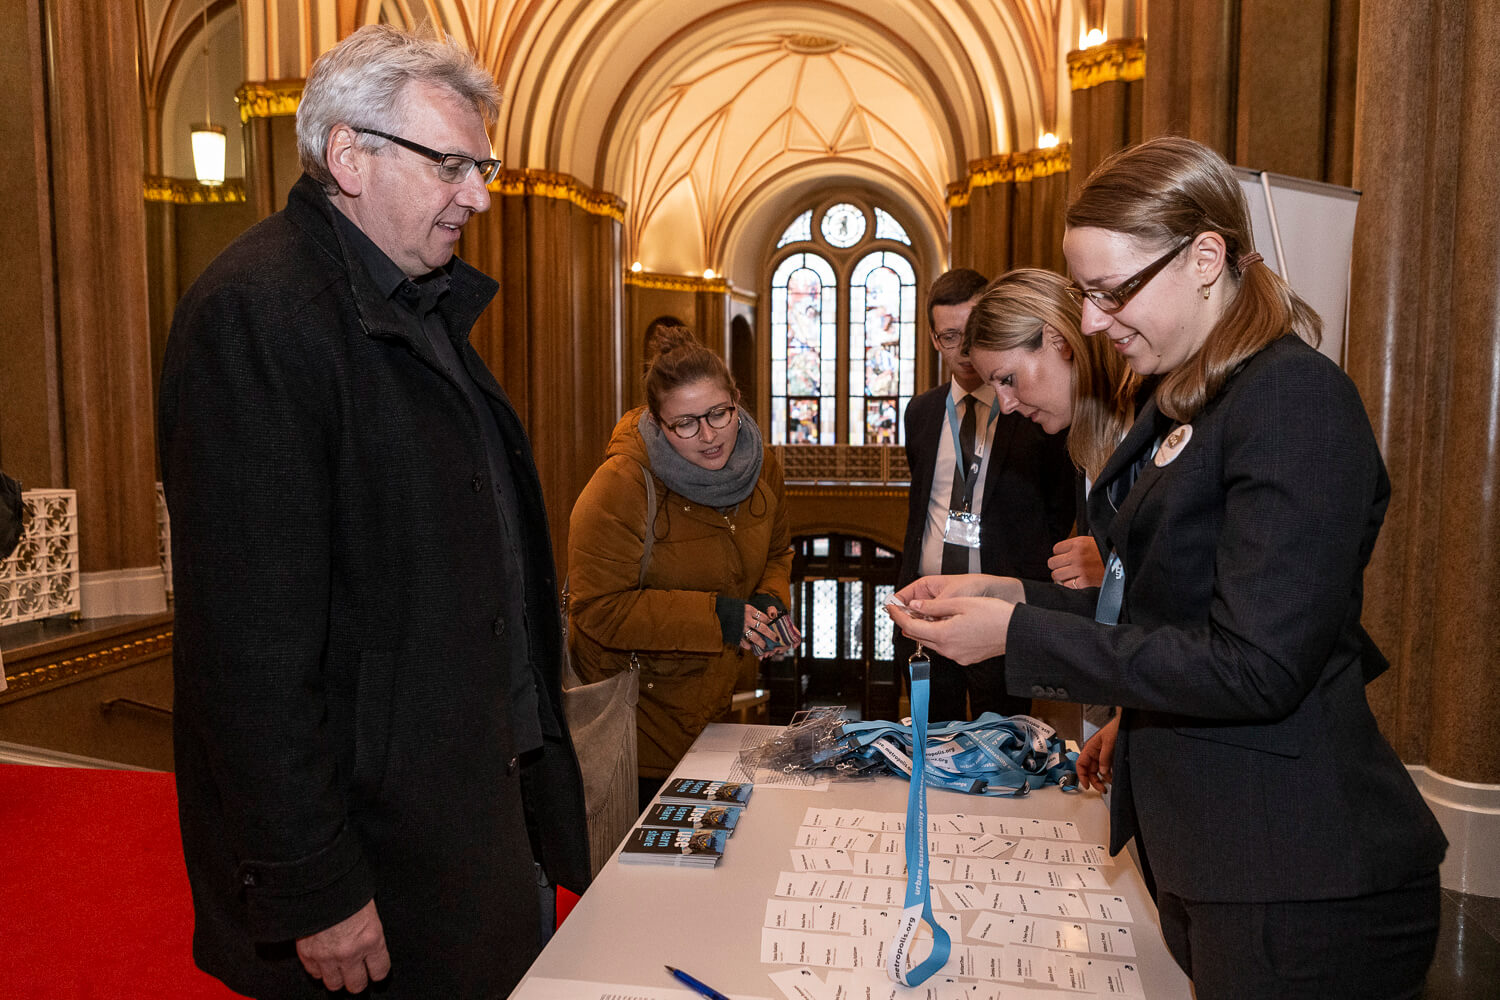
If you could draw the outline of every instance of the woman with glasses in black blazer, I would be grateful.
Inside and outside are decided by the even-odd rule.
[[[1385,512],[1391,486],[1358,392],[1344,373],[1305,342],[1320,336],[1321,320],[1254,252],[1245,200],[1233,172],[1216,153],[1190,140],[1167,136],[1118,153],[1100,165],[1068,211],[1064,252],[1081,298],[1083,332],[1107,338],[1135,372],[1161,381],[1101,473],[1089,501],[1091,527],[1108,559],[1099,590],[977,577],[923,578],[897,595],[935,622],[891,611],[907,635],[960,662],[1007,653],[1007,685],[1013,693],[1124,706],[1114,761],[1111,849],[1134,837],[1153,874],[1163,934],[1201,999],[1419,997],[1436,942],[1443,834],[1371,714],[1363,688],[1388,665],[1360,624],[1363,573]]]

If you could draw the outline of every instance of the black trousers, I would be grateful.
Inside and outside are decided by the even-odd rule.
[[[1164,891],[1156,898],[1164,940],[1177,962],[1192,979],[1197,1000],[1416,1000],[1422,996],[1426,974],[1434,956],[1439,928],[1440,886],[1436,870],[1393,890],[1347,899],[1253,903],[1194,902]]]

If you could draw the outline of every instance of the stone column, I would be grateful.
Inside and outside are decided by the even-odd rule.
[[[141,99],[137,74],[136,23],[129,5],[60,0],[47,4],[52,198],[57,305],[58,352],[67,486],[78,491],[82,609],[85,617],[161,611],[165,608],[164,578],[158,562],[155,501],[154,390],[151,379]]]
[[[1495,231],[1500,182],[1494,164],[1500,153],[1500,109],[1494,99],[1500,76],[1500,10],[1480,0],[1430,0],[1414,12],[1407,4],[1383,0],[1365,5],[1360,67],[1361,136],[1356,151],[1356,184],[1363,189],[1354,246],[1348,366],[1364,395],[1396,487],[1384,532],[1366,579],[1369,627],[1395,663],[1390,677],[1376,683],[1382,720],[1391,724],[1402,755],[1465,781],[1500,783],[1500,745],[1458,736],[1487,732],[1500,706],[1500,641],[1495,610],[1500,593],[1500,422],[1492,401],[1500,391],[1500,238]]]
[[[1111,40],[1085,50],[1070,52],[1067,57],[1070,78],[1072,113],[1069,182],[1069,199],[1075,196],[1095,167],[1110,154],[1143,139],[1143,105],[1145,65],[1145,41],[1137,37]]]
[[[1362,7],[1354,183],[1363,190],[1354,242],[1347,366],[1365,400],[1393,481],[1393,498],[1366,579],[1366,625],[1392,662],[1392,669],[1368,689],[1383,729],[1415,772],[1452,842],[1444,871],[1444,885],[1500,896],[1500,747],[1490,737],[1500,704],[1500,414],[1500,240],[1495,217],[1500,204],[1500,103],[1500,8],[1485,0],[1372,1]]]
[[[1144,136],[1172,133],[1186,135],[1214,148],[1235,164],[1304,178],[1348,185],[1354,126],[1353,88],[1358,0],[1151,0],[1148,16],[1144,118]]]
[[[0,302],[0,466],[27,488],[62,488],[66,486],[57,355],[51,193],[47,148],[46,53],[40,0],[0,5],[0,32],[17,42],[0,51],[0,86],[8,99],[0,104],[0,122],[7,140],[0,149],[0,195],[7,212],[6,237],[0,255],[13,286]]]
[[[500,281],[501,291],[472,332],[472,341],[510,397],[528,431],[545,496],[559,574],[565,574],[568,521],[574,501],[599,464],[618,412],[623,303],[622,236],[623,206],[615,197],[588,189],[571,177],[537,170],[503,172],[490,211],[469,221],[459,251],[466,261]]]
[[[992,277],[1015,267],[1042,267],[1061,271],[1065,266],[1061,250],[1069,168],[1069,147],[1065,144],[1057,147],[1000,155],[971,163],[967,180],[949,187],[953,267],[970,267]]]

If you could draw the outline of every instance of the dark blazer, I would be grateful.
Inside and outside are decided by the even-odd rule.
[[[1069,535],[1075,518],[1075,472],[1066,452],[1065,435],[1045,435],[1036,424],[1016,414],[1002,414],[998,417],[982,494],[980,563],[984,573],[1042,579],[1050,576],[1046,564],[1055,542]],[[897,588],[917,579],[929,502],[941,435],[947,433],[945,400],[952,384],[948,381],[911,399],[905,414],[905,448],[911,475],[908,520]]]
[[[160,395],[159,446],[173,533],[176,770],[184,848],[196,908],[194,959],[237,991],[259,996],[325,996],[295,958],[292,941],[347,917],[373,896],[393,959],[388,997],[504,997],[534,959],[540,917],[528,827],[528,805],[544,865],[555,880],[579,890],[587,883],[588,858],[578,765],[558,716],[560,627],[554,571],[541,491],[520,420],[466,336],[498,286],[458,260],[441,310],[460,356],[500,425],[519,504],[524,566],[507,572],[478,416],[420,337],[412,338],[338,235],[328,199],[305,175],[292,189],[286,209],[253,227],[212,263],[179,304],[167,347]],[[537,676],[546,745],[523,765],[513,750],[510,677],[517,669]],[[531,662],[512,662],[517,633],[527,637]],[[519,588],[526,611],[508,618],[502,610]]]
[[[1116,513],[1107,487],[1174,424],[1148,402],[1090,494],[1090,518],[1103,551],[1115,550],[1124,562],[1124,598],[1118,626],[1092,621],[1096,590],[1073,591],[1047,584],[1027,584],[1027,604],[1017,605],[1008,638],[1008,681],[1013,692],[1125,707],[1114,759],[1111,850],[1137,834],[1160,888],[1192,900],[1250,902],[1347,897],[1392,888],[1439,865],[1446,841],[1398,757],[1382,737],[1366,701],[1365,682],[1384,663],[1360,625],[1362,577],[1388,503],[1390,484],[1358,393],[1343,371],[1290,334],[1252,357],[1191,423],[1191,436],[1165,466],[1148,462]]]

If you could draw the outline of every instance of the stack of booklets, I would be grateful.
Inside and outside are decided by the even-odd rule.
[[[732,835],[753,788],[751,783],[735,783],[690,779],[674,779],[666,785],[637,828],[633,829],[621,849],[620,862],[630,864],[662,864],[692,867],[714,867],[722,857],[727,840]]]

